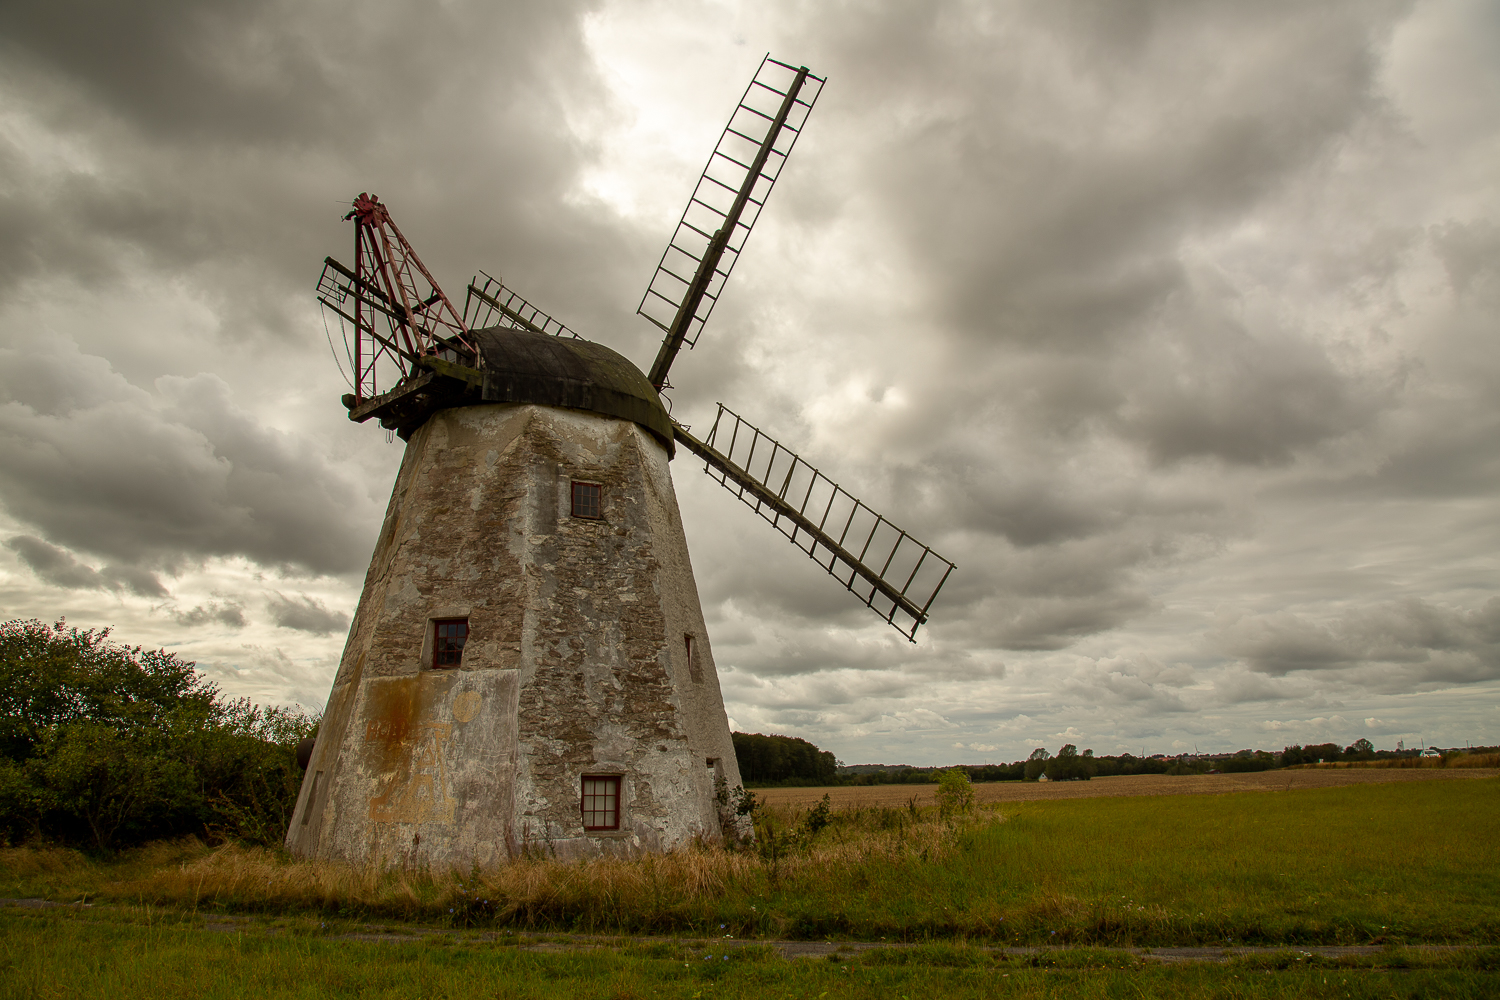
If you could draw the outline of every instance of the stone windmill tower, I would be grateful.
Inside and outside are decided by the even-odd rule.
[[[712,474],[891,623],[912,637],[953,565],[888,522],[721,405],[712,431],[701,440],[671,418],[660,396],[675,354],[694,343],[824,82],[809,71],[766,58],[730,119],[638,310],[666,333],[649,376],[606,346],[584,340],[488,276],[470,283],[462,317],[439,288],[377,198],[361,194],[348,217],[356,223],[355,268],[326,260],[319,300],[345,322],[355,392],[343,397],[352,421],[377,420],[408,443],[285,844],[296,855],[364,862],[468,866],[497,862],[532,849],[572,858],[659,850],[745,831],[729,803],[740,778],[668,464],[681,444]]]

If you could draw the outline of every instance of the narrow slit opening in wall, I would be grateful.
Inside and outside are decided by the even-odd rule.
[[[316,801],[324,771],[315,771],[314,777],[304,809],[300,825],[307,826]]]
[[[701,665],[699,661],[697,644],[694,636],[690,634],[684,634],[684,640],[685,652],[690,675],[692,682],[701,684],[704,680]]]

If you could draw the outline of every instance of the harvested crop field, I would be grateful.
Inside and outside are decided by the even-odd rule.
[[[1393,782],[1478,779],[1500,775],[1500,769],[1478,768],[1452,769],[1383,769],[1331,768],[1327,769],[1292,769],[1240,774],[1170,776],[1166,775],[1143,775],[1100,777],[1080,782],[998,782],[975,784],[976,798],[980,803],[1127,796],[1218,794],[1245,791],[1280,791]],[[932,805],[937,786],[913,784],[803,788],[772,788],[755,790],[756,797],[771,806],[804,807],[813,805],[827,793],[834,808],[883,807],[902,806],[914,797],[918,805]]]

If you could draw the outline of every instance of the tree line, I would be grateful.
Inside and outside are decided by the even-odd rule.
[[[778,735],[749,734],[734,731],[732,739],[742,782],[748,786],[789,785],[824,786],[838,783],[838,762],[831,752],[821,751],[817,746],[803,739]]]
[[[1036,748],[1027,759],[1004,764],[956,765],[972,782],[1088,780],[1096,776],[1160,774],[1246,773],[1302,764],[1376,760],[1416,755],[1419,751],[1377,751],[1366,738],[1341,748],[1334,743],[1286,746],[1280,753],[1244,750],[1232,754],[1135,756],[1131,754],[1096,756],[1091,748],[1080,751],[1075,744],[1065,744],[1055,756],[1044,748]],[[800,738],[734,733],[734,740],[742,778],[746,785],[847,785],[936,784],[941,774],[955,767],[916,767],[908,765],[841,765],[831,754]]]
[[[109,629],[80,631],[61,621],[49,626],[37,620],[12,620],[0,625],[0,839],[9,844],[40,839],[105,853],[157,839],[193,834],[210,841],[232,840],[273,846],[282,842],[303,778],[295,756],[298,744],[316,731],[318,719],[296,709],[254,707],[247,699],[228,699],[189,663],[166,651],[129,647],[111,641]]]

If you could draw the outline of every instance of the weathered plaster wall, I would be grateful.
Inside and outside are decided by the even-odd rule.
[[[296,854],[385,863],[492,863],[530,846],[568,857],[670,849],[697,837],[718,838],[723,810],[715,798],[716,771],[731,789],[740,781],[664,449],[656,439],[633,423],[586,413],[531,405],[495,404],[440,411],[411,437],[286,843]],[[584,833],[580,813],[580,782],[585,774],[622,775],[622,824],[618,832]],[[431,670],[431,619],[467,616],[471,630],[461,665],[451,670]],[[601,519],[571,517],[571,484],[576,479],[602,486]]]

